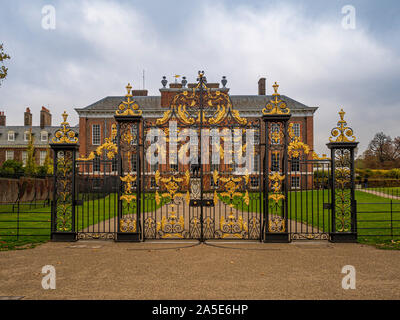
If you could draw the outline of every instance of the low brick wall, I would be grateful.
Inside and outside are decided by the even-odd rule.
[[[42,179],[21,177],[23,178],[18,179],[4,178],[0,178],[0,203],[7,203],[19,201],[26,202],[50,199],[52,198],[53,182],[53,178],[46,178]]]

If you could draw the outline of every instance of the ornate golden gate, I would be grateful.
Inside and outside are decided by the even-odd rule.
[[[261,203],[260,158],[259,141],[255,146],[251,156],[256,162],[255,171],[250,172],[246,166],[241,164],[246,154],[246,148],[254,145],[254,141],[250,141],[251,136],[260,137],[260,119],[253,120],[242,118],[238,111],[234,109],[229,96],[224,89],[212,89],[208,87],[203,72],[199,72],[198,82],[192,89],[184,89],[174,97],[169,108],[160,119],[155,120],[145,119],[143,129],[145,134],[143,160],[144,166],[143,170],[144,204],[143,208],[144,226],[144,238],[149,239],[236,239],[260,239],[262,222],[260,213]],[[159,160],[156,164],[151,164],[145,159],[154,144],[154,131],[158,132],[158,148],[156,152]]]

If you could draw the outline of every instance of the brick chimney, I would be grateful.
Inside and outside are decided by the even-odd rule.
[[[0,126],[6,126],[6,114],[5,116],[4,111],[0,111]]]
[[[258,95],[266,95],[266,78],[260,78],[258,82]]]
[[[40,112],[40,127],[43,128],[46,126],[51,126],[52,118],[52,117],[49,110],[43,106]]]
[[[32,126],[32,115],[30,111],[30,109],[31,108],[27,107],[25,112],[24,115],[24,126]]]

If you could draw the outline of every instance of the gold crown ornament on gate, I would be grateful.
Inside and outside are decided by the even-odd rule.
[[[76,144],[78,141],[78,137],[77,139],[76,134],[72,129],[71,131],[70,126],[68,122],[67,121],[68,115],[65,110],[62,115],[63,119],[63,122],[61,122],[61,128],[56,131],[53,138],[52,137],[52,142],[55,144]]]
[[[266,106],[262,109],[262,113],[265,115],[272,115],[276,114],[280,115],[284,114],[288,114],[290,113],[290,109],[288,108],[286,103],[280,99],[280,95],[278,91],[279,86],[276,81],[273,86],[274,92],[272,95],[273,99],[268,102]]]
[[[125,96],[125,101],[122,101],[117,110],[116,111],[116,115],[123,116],[138,116],[142,115],[142,110],[140,110],[138,103],[132,99],[132,87],[129,82],[126,87],[127,93]]]
[[[340,116],[340,120],[338,121],[337,126],[331,130],[332,137],[329,138],[330,142],[353,142],[357,139],[356,138],[353,134],[353,129],[349,127],[347,127],[347,123],[344,119],[345,112],[344,112],[342,108],[340,112],[338,112]]]

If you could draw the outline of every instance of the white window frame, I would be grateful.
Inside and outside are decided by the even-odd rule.
[[[39,156],[39,165],[42,166],[43,166],[47,155],[47,151],[42,151],[44,150],[40,151]],[[44,158],[43,156],[44,154]]]
[[[295,136],[300,138],[301,136],[301,127],[300,123],[293,123],[293,127],[292,125],[293,132]]]
[[[27,142],[29,141],[29,134],[30,132],[29,131],[25,131],[24,134],[24,141]]]
[[[13,131],[9,131],[8,134],[8,141],[15,141],[15,132]],[[12,139],[9,138],[12,137]]]
[[[116,156],[115,155],[113,159],[112,157],[111,166],[111,172],[117,172],[118,170],[118,161]]]
[[[290,185],[291,189],[300,189],[301,182],[300,180],[300,176],[291,176],[291,180],[290,183],[291,183]]]
[[[260,156],[257,152],[255,155],[254,153],[254,157],[253,159],[254,163],[253,164],[253,171],[255,172],[259,172],[260,168]]]
[[[14,160],[14,150],[6,150],[6,158],[5,156],[6,161],[9,160]]]
[[[291,172],[300,172],[300,159],[298,158],[292,158],[291,161]],[[296,166],[294,169],[295,164]],[[299,170],[296,170],[297,169]]]
[[[93,167],[92,169],[93,173],[97,174],[100,173],[101,165],[100,157],[97,154],[93,160],[92,159],[93,163]]]
[[[21,159],[24,167],[25,167],[27,162],[28,156],[28,152],[26,151],[22,151],[21,155]]]
[[[44,131],[42,131],[41,134],[41,141],[43,142],[48,141],[48,132]],[[42,138],[45,136],[45,139]]]
[[[99,124],[93,124],[92,127],[92,145],[100,145],[101,143],[101,125]],[[96,134],[97,135],[97,131],[96,133],[95,131],[95,127],[98,128],[98,137],[94,135]],[[95,138],[98,139],[98,144],[97,141],[95,141]]]

